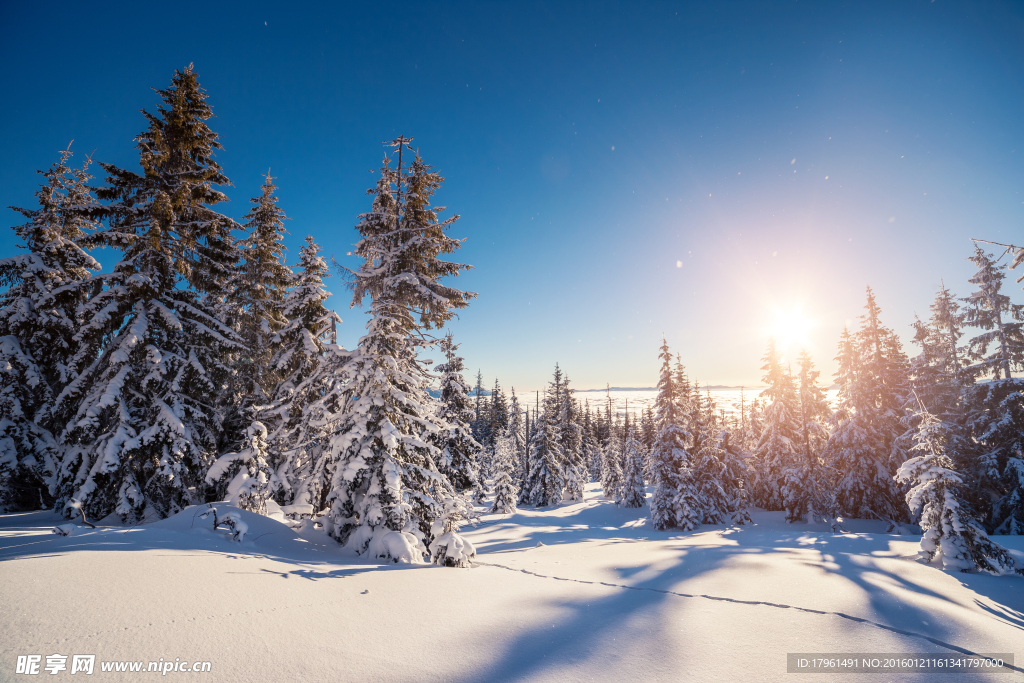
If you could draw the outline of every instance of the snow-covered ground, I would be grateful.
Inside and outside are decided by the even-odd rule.
[[[170,672],[166,676],[218,681],[787,681],[787,653],[1015,653],[1024,661],[1024,578],[948,573],[914,561],[919,537],[884,534],[882,523],[851,520],[851,533],[835,535],[812,525],[785,525],[781,513],[755,513],[753,527],[706,526],[692,533],[655,532],[646,523],[647,508],[626,510],[604,501],[593,483],[584,502],[505,516],[488,515],[467,534],[479,551],[477,566],[470,569],[375,564],[356,558],[312,530],[299,534],[275,520],[241,512],[248,531],[238,544],[191,508],[173,518],[132,528],[77,528],[66,538],[50,533],[57,520],[50,512],[0,515],[0,681],[31,680],[14,672],[18,655],[53,655],[96,654],[96,680],[130,680],[139,674],[100,672],[102,661],[210,661],[209,674]],[[1024,673],[1002,674],[963,673],[939,676],[940,681],[1022,680]],[[1024,537],[997,537],[1023,560]],[[874,680],[930,680],[926,673],[868,677]],[[848,676],[814,675],[811,680],[862,680]]]

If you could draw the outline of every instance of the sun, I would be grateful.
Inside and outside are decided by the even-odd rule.
[[[771,335],[775,340],[778,348],[782,353],[791,352],[808,345],[810,331],[814,326],[813,321],[805,315],[799,306],[786,309],[775,310],[774,321],[771,328]]]

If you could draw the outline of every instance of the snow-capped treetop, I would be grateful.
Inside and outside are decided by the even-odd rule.
[[[230,232],[239,227],[236,222],[208,207],[227,200],[226,195],[214,187],[232,184],[213,158],[215,150],[222,148],[217,135],[205,123],[213,114],[193,68],[191,64],[183,70],[176,70],[169,88],[156,90],[162,101],[155,114],[142,110],[150,126],[135,138],[143,175],[109,164],[100,164],[108,174],[108,186],[97,190],[98,198],[111,202],[104,211],[110,216],[110,228],[97,232],[89,244],[124,249],[127,259],[148,261],[155,258],[166,263],[135,264],[138,270],[171,279],[180,273],[197,292],[222,296],[239,257]],[[143,248],[138,243],[145,240],[149,248]]]
[[[1001,293],[1006,266],[998,263],[991,255],[984,252],[979,245],[975,245],[975,254],[969,258],[979,269],[969,281],[979,289],[965,299],[965,322],[968,326],[980,328],[987,331],[977,335],[970,340],[968,351],[970,358],[977,361],[966,370],[977,378],[991,374],[995,379],[1010,378],[1013,371],[1024,369],[1024,305],[1012,303],[1007,295]],[[990,354],[990,346],[996,346]]]
[[[99,264],[79,246],[79,241],[99,226],[92,216],[98,207],[87,184],[92,177],[87,171],[92,160],[87,159],[80,169],[71,168],[67,162],[72,155],[70,145],[48,171],[40,172],[46,180],[37,193],[38,209],[13,208],[29,220],[13,229],[27,252],[0,260],[0,286],[7,287],[0,295],[0,336],[11,335],[17,337],[23,350],[31,355],[38,366],[46,386],[37,387],[39,400],[50,391],[59,391],[61,386],[71,379],[66,363],[73,350],[72,339],[78,328],[77,308],[87,297],[87,292],[80,286],[92,271],[99,270]]]
[[[364,266],[358,271],[348,271],[352,276],[352,306],[359,304],[368,295],[375,296],[376,306],[389,306],[388,313],[406,333],[438,328],[453,317],[456,311],[465,307],[476,294],[455,289],[439,282],[444,277],[457,275],[472,266],[441,260],[438,256],[451,253],[460,247],[462,241],[446,235],[447,230],[460,217],[456,214],[440,222],[437,215],[446,207],[431,207],[429,199],[445,179],[436,173],[417,154],[407,174],[401,175],[390,167],[390,159],[386,157],[377,186],[367,192],[375,196],[373,210],[361,216],[357,229],[363,237],[355,245],[354,253],[364,259]],[[404,191],[404,203],[399,206],[392,191],[393,186],[400,195]]]
[[[284,263],[284,247],[283,243],[285,214],[277,205],[278,199],[274,194],[276,187],[268,172],[262,187],[262,195],[251,199],[253,207],[245,217],[244,227],[250,233],[238,242],[244,261],[240,274],[233,282],[232,302],[238,309],[240,333],[247,346],[253,365],[259,365],[264,370],[270,369],[269,365],[275,334],[290,323],[283,311],[287,288],[296,282],[292,272]],[[258,381],[254,377],[251,389],[257,390]]]
[[[321,248],[310,235],[305,238],[306,245],[300,248],[297,269],[280,310],[288,322],[285,326],[277,331],[271,341],[278,348],[271,362],[272,367],[283,377],[278,393],[291,391],[315,371],[329,344],[337,343],[334,337],[334,326],[343,321],[335,312],[326,308],[325,302],[332,294],[324,288],[324,278],[329,277],[330,273],[325,259],[319,255]]]

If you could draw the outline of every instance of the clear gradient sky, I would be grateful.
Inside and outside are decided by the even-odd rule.
[[[557,360],[578,388],[653,385],[657,379],[657,349],[663,332],[697,381],[715,384],[758,384],[765,343],[778,314],[798,309],[812,325],[803,340],[829,379],[840,330],[862,312],[865,285],[875,288],[885,322],[908,338],[914,312],[924,316],[942,277],[958,295],[968,294],[970,236],[1019,243],[1024,237],[1024,4],[1017,2],[853,2],[535,3],[518,1],[498,3],[126,3],[1,3],[0,32],[4,103],[0,110],[0,205],[32,206],[37,176],[74,137],[75,161],[95,150],[94,159],[138,168],[132,137],[146,127],[139,109],[157,104],[152,87],[167,87],[173,70],[193,62],[217,116],[210,122],[225,147],[217,157],[234,184],[223,212],[241,218],[270,166],[289,222],[290,261],[307,233],[349,266],[356,216],[370,206],[364,193],[383,154],[382,141],[405,133],[447,180],[437,199],[461,215],[451,234],[467,238],[459,257],[476,268],[452,283],[480,295],[452,326],[470,369],[522,392],[542,387]],[[363,330],[365,312],[351,309],[340,279],[331,278],[332,304],[344,318],[341,343],[353,346]],[[0,255],[15,252],[13,232],[2,231]],[[5,212],[3,226],[19,223],[19,214]]]

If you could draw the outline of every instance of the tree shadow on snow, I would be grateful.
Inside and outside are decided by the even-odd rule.
[[[925,605],[909,603],[903,591],[969,609],[968,605],[936,590],[935,577],[880,567],[877,562],[913,561],[895,556],[887,550],[889,540],[911,540],[916,537],[864,533],[842,534],[820,531],[752,526],[725,528],[706,525],[691,533],[658,532],[649,527],[624,535],[621,523],[647,512],[647,507],[637,510],[599,510],[591,504],[571,514],[542,517],[530,509],[482,529],[486,536],[476,540],[480,562],[501,561],[502,555],[525,551],[541,543],[549,546],[598,540],[599,544],[658,542],[660,546],[657,565],[614,568],[620,582],[633,590],[610,586],[607,598],[554,601],[549,604],[567,612],[547,628],[537,628],[509,641],[503,632],[495,641],[504,643],[504,653],[481,671],[473,671],[473,680],[517,681],[545,671],[569,670],[595,657],[615,657],[608,647],[648,647],[657,652],[660,638],[669,638],[658,609],[665,600],[705,601],[706,597],[682,597],[665,591],[694,594],[694,589],[679,585],[741,563],[743,572],[756,572],[759,564],[779,570],[772,554],[814,551],[820,560],[797,558],[797,562],[831,576],[836,592],[855,590],[845,604],[863,604],[847,621],[837,614],[802,614],[807,620],[822,620],[822,629],[835,627],[835,620],[844,620],[837,632],[876,628],[872,623],[856,624],[860,618],[966,648],[980,643],[963,643],[963,621],[945,618]],[[1000,622],[1024,630],[1024,590],[1017,587],[1015,577],[958,575],[964,586],[989,601],[974,600],[972,604]],[[753,617],[771,623],[770,609],[788,608],[787,604],[751,604],[749,608],[761,612]],[[534,570],[539,574],[558,573],[562,579],[576,579],[570,564]],[[712,530],[731,543],[694,543],[696,536]],[[793,607],[829,612],[843,607],[823,607],[809,599],[804,605],[795,600]],[[651,620],[650,628],[637,627],[633,617]],[[920,640],[920,651],[933,651],[936,644]],[[727,593],[708,597],[744,602]],[[679,644],[675,641],[662,644],[677,651]],[[848,641],[835,643],[840,652]],[[536,581],[554,580],[554,575]],[[894,632],[893,638],[908,637]]]

